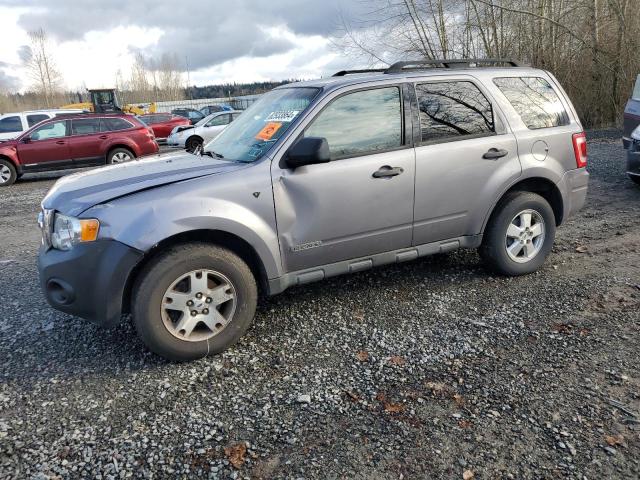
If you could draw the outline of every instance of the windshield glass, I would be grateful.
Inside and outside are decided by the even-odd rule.
[[[308,106],[318,93],[319,88],[289,88],[273,90],[264,95],[237,118],[223,132],[204,147],[204,151],[225,159],[242,162],[251,162],[255,161],[264,155],[288,129],[291,124]]]

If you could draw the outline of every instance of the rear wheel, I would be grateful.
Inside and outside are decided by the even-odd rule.
[[[199,137],[193,136],[186,140],[185,147],[187,151],[192,153],[195,152],[203,146],[203,140]]]
[[[16,180],[18,178],[16,169],[12,162],[6,160],[0,159],[0,187],[11,186]]]
[[[629,177],[635,184],[640,185],[640,175],[629,175]]]
[[[170,360],[179,361],[191,360],[222,352],[235,343],[249,327],[255,313],[257,301],[257,286],[251,271],[245,262],[232,252],[222,248],[199,243],[193,243],[174,247],[159,257],[142,272],[134,293],[132,308],[135,326],[140,337],[150,350]]]
[[[486,229],[480,249],[480,253],[484,261],[492,270],[505,275],[515,276],[531,273],[539,269],[545,261],[552,248],[555,236],[555,217],[552,209],[548,202],[541,196],[530,192],[512,192],[503,199],[496,208]]]
[[[109,152],[107,159],[107,164],[115,164],[124,163],[135,159],[135,155],[129,149],[123,148],[116,148]]]

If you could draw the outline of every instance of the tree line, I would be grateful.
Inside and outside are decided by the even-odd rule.
[[[620,124],[622,110],[640,70],[640,6],[637,0],[367,0],[368,9],[363,17],[351,19],[341,15],[339,32],[334,39],[337,48],[347,55],[372,65],[389,64],[399,59],[476,58],[513,58],[533,66],[551,71],[563,85],[572,99],[586,127]]]

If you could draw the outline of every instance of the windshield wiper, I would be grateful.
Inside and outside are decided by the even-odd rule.
[[[213,158],[223,159],[225,158],[224,155],[218,153],[213,151],[201,151],[201,155],[207,155]]]

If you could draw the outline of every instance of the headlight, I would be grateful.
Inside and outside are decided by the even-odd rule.
[[[54,248],[61,250],[70,250],[76,244],[82,242],[88,242],[95,241],[97,237],[99,229],[99,221],[96,219],[80,219],[56,213],[54,221],[54,226],[51,238],[51,243]]]
[[[632,131],[631,136],[634,140],[636,140],[640,141],[640,125],[639,125]]]

